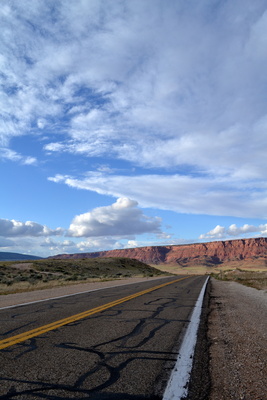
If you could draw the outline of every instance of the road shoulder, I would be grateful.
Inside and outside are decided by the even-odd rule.
[[[266,372],[267,354],[267,296],[266,291],[247,287],[234,282],[227,282],[211,279],[210,311],[208,322],[208,339],[210,344],[209,351],[210,360],[209,369],[211,384],[210,400],[235,400],[239,399],[250,400],[262,400],[266,399],[267,376]]]

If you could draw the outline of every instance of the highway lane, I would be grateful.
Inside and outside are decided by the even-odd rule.
[[[37,328],[107,304],[129,296],[133,298],[81,319],[76,320],[57,329],[46,332],[0,350],[0,399],[122,399],[126,400],[149,399],[161,399],[169,375],[176,360],[179,345],[190,315],[206,277],[191,277],[177,281],[177,276],[93,292],[0,311],[0,344],[8,338],[31,331]],[[172,281],[176,281],[167,285],[134,298],[134,294]]]

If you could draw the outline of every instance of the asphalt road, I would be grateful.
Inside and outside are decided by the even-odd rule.
[[[126,400],[161,399],[167,380],[176,360],[180,343],[191,312],[206,278],[196,276],[177,281],[178,277],[173,277],[102,290],[59,299],[4,310],[0,310],[0,347],[7,346],[0,351],[0,399],[53,399],[58,400],[67,399]],[[39,334],[34,331],[38,328],[50,325],[56,321],[63,320],[70,317],[61,327],[44,331]],[[170,284],[136,297],[135,294],[172,281],[176,281]],[[9,338],[22,336],[17,344],[12,344]],[[27,338],[28,331],[34,332],[33,337]],[[86,312],[100,306],[100,311]],[[132,298],[122,302],[121,299],[131,296]],[[82,313],[79,317],[72,317]]]

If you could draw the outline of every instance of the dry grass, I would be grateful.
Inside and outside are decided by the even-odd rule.
[[[257,263],[253,261],[238,261],[226,262],[218,265],[210,266],[211,265],[197,264],[198,265],[189,264],[185,266],[182,266],[178,264],[173,264],[151,265],[154,267],[162,271],[173,274],[182,275],[180,274],[191,275],[204,275],[217,274],[222,271],[226,271],[240,269],[245,270],[243,271],[267,272],[267,268],[265,262],[261,261]]]
[[[202,265],[182,267],[178,265],[156,265],[155,267],[161,270],[172,274],[185,275],[211,275],[217,279],[229,281],[234,281],[242,284],[248,286],[258,289],[267,289],[267,269],[265,263],[260,262],[248,261],[244,262],[240,261],[234,261],[232,262],[224,263],[214,267]]]
[[[236,261],[220,264],[216,266],[198,264],[198,265],[189,264],[185,267],[177,264],[171,265],[153,265],[149,266],[136,260],[124,258],[97,258],[95,259],[79,259],[55,260],[51,259],[16,262],[0,262],[0,294],[6,294],[45,289],[79,283],[111,280],[129,277],[140,277],[155,276],[163,274],[182,275],[212,275],[218,279],[229,280],[233,280],[260,289],[267,289],[267,269],[265,264],[265,260]]]
[[[117,279],[131,277],[145,277],[162,275],[162,272],[137,260],[122,258],[98,258],[94,259],[81,259],[57,260],[49,259],[21,262],[0,262],[0,294],[8,294],[50,288],[78,283],[112,280]]]
[[[211,273],[209,272],[214,269],[212,268],[205,266],[200,265],[194,266],[182,267],[179,265],[166,265],[162,264],[164,265],[152,265],[156,268],[163,272],[166,272],[171,274],[184,275],[202,275],[209,274]],[[215,271],[217,269],[215,268],[214,268]]]
[[[234,270],[223,271],[217,272],[218,273],[211,275],[217,279],[227,281],[234,281],[250,287],[252,287],[261,290],[266,290],[267,288],[267,271],[256,271],[236,269]]]
[[[39,281],[32,284],[28,282],[16,282],[10,286],[0,284],[0,295],[4,295],[11,294],[27,292],[38,290],[48,289],[52,289],[58,287],[68,286],[70,285],[82,283],[101,282],[115,280],[121,278],[113,278],[89,278],[85,280],[81,280],[69,281],[59,279],[48,282]]]

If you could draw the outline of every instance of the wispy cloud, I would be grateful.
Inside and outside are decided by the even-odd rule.
[[[91,172],[85,177],[79,179],[69,176],[57,175],[48,179],[57,183],[64,183],[71,187],[81,189],[93,191],[102,194],[107,194],[116,197],[126,196],[136,200],[143,207],[152,207],[162,209],[167,209],[182,213],[189,213],[213,215],[247,217],[259,217],[266,216],[266,200],[267,192],[266,183],[262,181],[254,182],[238,181],[236,178],[231,180],[227,177],[216,177],[208,176],[204,177],[198,176],[170,175],[145,175],[137,176],[115,175],[105,175],[98,172]]]
[[[35,134],[46,127],[48,131],[64,133],[64,140],[47,143],[44,148],[50,151],[63,151],[90,156],[102,156],[108,153],[110,157],[123,159],[144,167],[176,167],[185,165],[217,174],[226,173],[244,178],[262,178],[266,161],[263,153],[266,142],[266,126],[265,95],[262,89],[266,84],[265,64],[267,56],[262,38],[266,32],[266,11],[260,1],[243,3],[241,9],[239,3],[219,3],[216,7],[204,2],[194,8],[172,1],[163,6],[161,1],[130,2],[123,5],[119,2],[85,2],[77,0],[76,4],[60,2],[43,4],[38,0],[30,11],[25,2],[5,2],[2,11],[2,55],[1,62],[3,95],[1,104],[4,124],[1,129],[2,139],[9,143],[9,137],[31,133]]]
[[[17,162],[24,165],[35,165],[37,164],[37,160],[35,157],[29,156],[24,156],[8,148],[1,148],[0,146],[0,159],[5,160],[9,160],[15,162]]]

